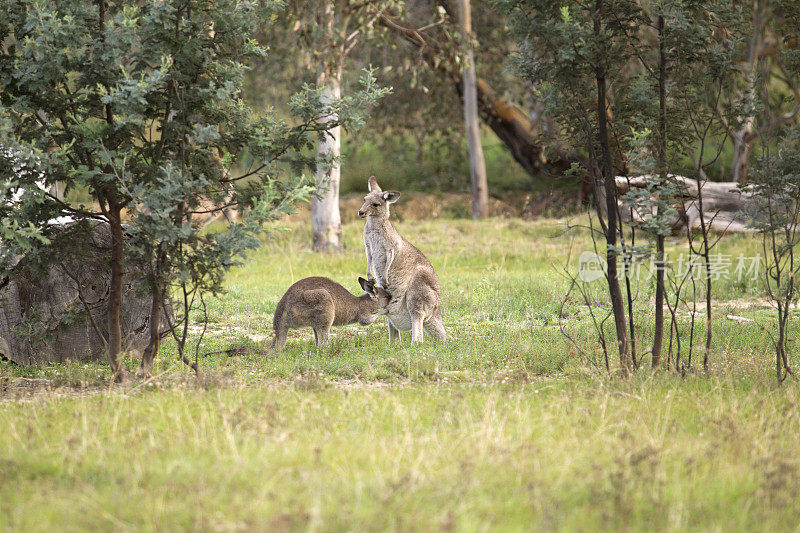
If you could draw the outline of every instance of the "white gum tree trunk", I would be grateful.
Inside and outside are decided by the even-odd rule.
[[[463,87],[464,113],[469,154],[472,192],[472,219],[478,219],[488,217],[488,191],[485,164],[480,135],[477,99],[476,74],[474,55],[471,42],[471,13],[470,0],[461,0],[460,4],[461,24],[466,43],[463,73]]]
[[[341,127],[335,127],[328,131],[318,142],[317,150],[318,160],[316,173],[317,197],[312,198],[311,207],[313,235],[313,248],[317,251],[332,252],[341,251],[341,221],[339,205],[341,138]],[[325,84],[322,98],[324,103],[340,98],[341,94],[341,73],[338,72],[328,78],[321,77],[320,81]]]

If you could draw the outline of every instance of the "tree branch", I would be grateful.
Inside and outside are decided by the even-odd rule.
[[[562,173],[573,162],[585,163],[584,159],[574,152],[564,147],[557,145],[549,147],[557,154],[557,159],[548,162],[545,152],[546,147],[536,138],[537,126],[518,106],[502,97],[485,79],[477,78],[476,83],[478,98],[478,105],[482,119],[505,144],[516,161],[532,176],[540,177],[542,172]],[[453,59],[440,42],[396,15],[386,12],[379,14],[378,23],[402,37],[405,41],[419,49],[420,55],[433,70],[438,72],[453,83],[460,97],[462,93],[462,82],[460,71],[454,67]]]

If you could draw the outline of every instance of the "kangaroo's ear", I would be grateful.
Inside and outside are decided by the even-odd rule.
[[[370,176],[368,182],[368,186],[369,192],[379,192],[382,190],[378,184],[376,179],[375,176]]]
[[[382,196],[384,200],[388,203],[393,203],[397,201],[400,197],[402,193],[395,191],[386,191],[388,192],[384,192]]]
[[[358,279],[360,285],[365,292],[371,295],[375,296],[375,287],[374,282],[367,280],[360,276]]]

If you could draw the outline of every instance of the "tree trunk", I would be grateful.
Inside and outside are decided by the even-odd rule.
[[[606,240],[607,248],[607,281],[612,307],[619,351],[622,376],[628,376],[631,367],[628,347],[624,304],[618,277],[617,260],[617,234],[619,225],[617,215],[617,192],[615,179],[611,163],[610,148],[607,129],[605,110],[606,103],[605,88],[605,79],[602,75],[597,77],[598,97],[599,141],[601,146],[603,159],[602,170],[606,198],[607,224]]]
[[[667,174],[666,101],[666,64],[664,26],[664,15],[658,15],[657,23],[659,42],[659,77],[658,81],[659,93],[659,112],[658,127],[659,131],[658,144],[658,163],[661,187],[665,186],[668,178]],[[656,281],[654,327],[654,336],[652,350],[651,364],[652,368],[659,368],[663,342],[665,283],[665,238],[660,229],[656,236]],[[660,220],[663,216],[663,211],[656,214]]]
[[[733,147],[733,151],[731,169],[732,181],[739,183],[743,182],[747,179],[748,165],[753,143],[752,132],[748,128],[744,128],[731,136]]]
[[[654,369],[659,367],[660,363],[663,341],[664,313],[665,287],[665,237],[662,235],[656,235],[656,285],[655,302],[654,319],[654,335],[653,340],[651,365]]]
[[[341,250],[341,220],[339,206],[341,134],[341,128],[337,126],[326,132],[318,142],[317,151],[318,159],[316,175],[316,182],[318,195],[311,199],[311,207],[313,234],[313,249],[317,251],[334,252]],[[338,71],[329,78],[320,75],[320,79],[324,84],[324,89],[322,101],[326,104],[341,97],[341,70]]]
[[[585,158],[573,151],[558,145],[551,147],[555,158],[548,160],[545,154],[545,147],[537,138],[542,129],[537,122],[532,120],[527,113],[512,102],[508,101],[485,80],[476,77],[477,104],[481,119],[485,122],[505,145],[518,164],[533,177],[546,178],[551,174],[560,176],[575,162],[585,163]],[[400,36],[418,49],[419,55],[431,68],[445,76],[453,82],[460,95],[464,95],[463,78],[458,70],[453,68],[454,63],[440,43],[425,33],[419,32],[415,26],[404,20],[387,12],[382,12],[378,17],[378,22]]]
[[[153,269],[153,278],[151,286],[151,306],[149,318],[149,341],[147,346],[143,352],[140,368],[140,375],[143,377],[150,377],[152,373],[153,362],[160,349],[161,337],[161,323],[162,311],[164,304],[164,291],[162,283],[158,277],[159,271],[165,258],[165,254],[159,249],[155,255],[155,265]]]
[[[463,98],[465,123],[469,152],[472,193],[472,218],[477,220],[488,216],[488,191],[485,164],[479,129],[478,115],[475,60],[471,42],[471,11],[470,0],[461,0],[461,22],[465,46],[465,52],[463,74]]]
[[[607,126],[607,103],[605,69],[601,66],[597,66],[595,73],[597,88],[597,95],[598,143],[601,149],[601,165],[606,199],[607,221],[606,235],[607,252],[607,280],[614,318],[622,376],[627,377],[631,370],[631,362],[627,338],[625,308],[618,277],[617,258],[617,233],[620,229],[617,214],[617,189],[611,157],[611,149]],[[602,9],[602,0],[596,0],[595,14],[596,18],[594,27],[595,35],[598,39],[601,31],[600,13]]]

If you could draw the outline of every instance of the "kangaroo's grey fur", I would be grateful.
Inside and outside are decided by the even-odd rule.
[[[326,277],[308,277],[297,282],[288,289],[277,305],[273,321],[274,337],[270,348],[280,349],[286,344],[288,329],[310,326],[314,332],[317,346],[321,347],[327,342],[331,325],[357,324],[368,325],[374,322],[380,314],[385,314],[385,308],[390,300],[390,294],[383,289],[375,286],[374,282],[359,278],[359,283],[366,293],[358,298],[341,285]]]
[[[447,337],[442,318],[439,280],[431,264],[424,254],[399,234],[389,220],[389,205],[399,199],[401,193],[394,191],[383,191],[373,175],[369,180],[369,193],[358,213],[359,217],[366,219],[363,236],[367,259],[367,274],[370,279],[375,279],[378,286],[389,291],[392,296],[387,309],[390,343],[400,339],[399,331],[412,331],[412,343],[423,342],[423,330],[436,340],[443,340]]]

